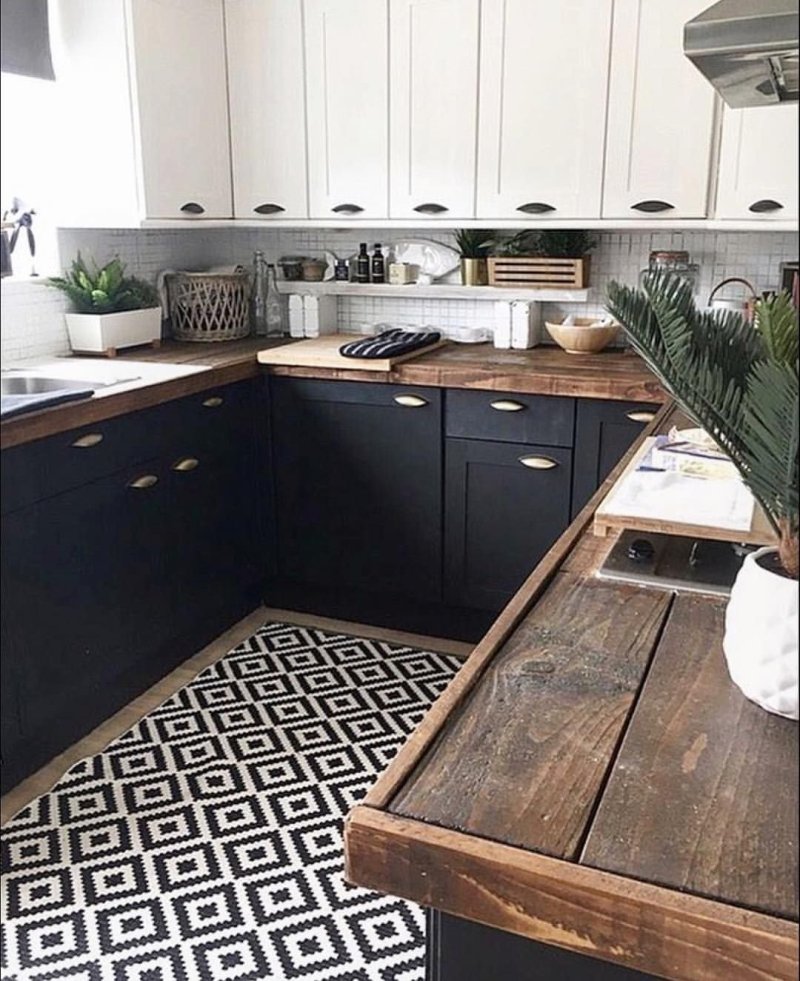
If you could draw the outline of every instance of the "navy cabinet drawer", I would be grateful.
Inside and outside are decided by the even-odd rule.
[[[249,380],[214,389],[65,432],[3,451],[1,476],[2,510],[4,514],[102,478],[147,459],[164,455],[187,456],[226,456],[241,449],[252,437],[252,425],[256,417],[255,402],[257,382]]]
[[[179,429],[179,414],[177,403],[166,404],[99,422],[5,450],[2,455],[2,508],[5,513],[89,483],[166,451]]]
[[[446,397],[445,419],[447,436],[521,443],[530,443],[569,447],[574,444],[575,399],[565,397],[522,395],[506,393],[464,390],[448,390]]]
[[[241,382],[203,391],[179,400],[175,405],[177,432],[174,450],[183,453],[206,453],[213,452],[215,456],[224,455],[241,450],[256,419],[256,403],[258,380],[246,380]]]

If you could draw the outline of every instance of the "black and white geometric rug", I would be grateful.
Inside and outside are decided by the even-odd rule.
[[[17,814],[2,831],[2,978],[8,981],[374,981],[423,981],[423,913],[411,904],[343,884],[341,818],[359,800],[460,667],[455,657],[308,628],[270,623],[192,681],[98,755],[79,762],[48,793]]]

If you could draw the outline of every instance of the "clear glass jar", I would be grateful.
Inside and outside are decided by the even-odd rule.
[[[266,260],[263,252],[259,250],[254,252],[253,267],[251,279],[251,291],[249,303],[249,318],[251,333],[256,336],[266,337],[268,332],[267,318],[268,272]]]
[[[698,264],[692,263],[688,252],[683,250],[655,250],[650,252],[647,268],[641,270],[639,277],[639,286],[643,285],[645,277],[657,271],[669,271],[688,281],[691,285],[693,294],[697,293],[699,284],[700,268]]]

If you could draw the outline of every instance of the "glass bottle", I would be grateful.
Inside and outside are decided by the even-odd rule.
[[[249,319],[251,334],[262,337],[266,337],[268,333],[267,316],[268,270],[263,251],[257,250],[254,252],[251,289],[249,307]]]
[[[267,268],[268,272],[266,308],[266,337],[282,337],[285,332],[284,304],[283,299],[278,289],[276,273],[276,268],[274,264],[268,264]]]
[[[367,243],[361,243],[359,253],[356,259],[356,264],[355,281],[358,283],[370,283],[370,258],[367,251]]]
[[[383,256],[381,243],[376,243],[374,247],[374,251],[371,263],[371,279],[373,283],[385,283],[385,269],[386,271],[385,257]]]

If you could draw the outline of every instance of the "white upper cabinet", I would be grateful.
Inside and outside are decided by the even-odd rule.
[[[683,29],[686,22],[709,6],[709,0],[615,0],[608,112],[605,177],[602,214],[604,218],[704,218],[707,214],[709,178],[714,131],[715,95],[711,85],[683,54]]]
[[[716,217],[723,219],[798,219],[798,112],[796,104],[783,105],[731,110],[726,107],[724,111],[718,185]]]
[[[234,217],[252,219],[307,218],[306,135],[302,0],[225,0],[227,39],[234,206]]]
[[[477,198],[477,217],[494,219],[597,218],[600,214],[607,82],[612,0],[482,0]],[[451,71],[450,62],[443,58],[442,73]],[[470,98],[466,84],[463,98]]]
[[[388,215],[388,0],[304,0],[305,16],[309,194],[310,216],[317,219],[384,218]]]
[[[469,218],[474,216],[479,38],[479,0],[390,0],[390,116],[391,167],[390,214],[392,218]]]
[[[138,125],[145,216],[152,218],[177,218],[195,215],[207,218],[231,217],[232,212],[224,21],[222,0],[135,0],[129,5],[135,121]]]
[[[66,148],[59,166],[63,191],[57,222],[63,226],[117,227],[136,226],[144,219],[205,218],[231,218],[232,210],[223,0],[50,0],[51,36],[57,80],[57,94],[63,101],[64,130],[57,142]],[[84,114],[88,135],[75,139],[75,119]]]

